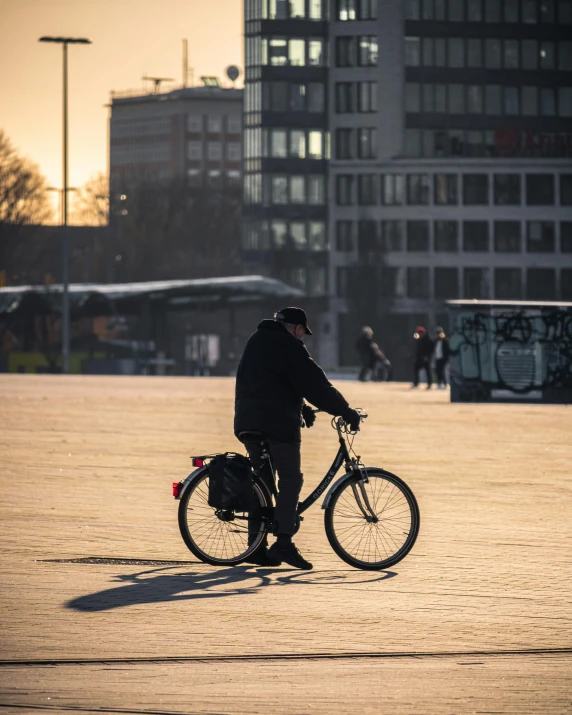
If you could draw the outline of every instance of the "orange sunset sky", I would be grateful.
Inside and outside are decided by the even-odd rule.
[[[182,83],[182,39],[187,37],[189,46],[189,65],[194,68],[195,83],[202,74],[224,77],[224,68],[230,64],[243,65],[243,15],[242,0],[0,0],[0,126],[20,151],[37,164],[51,185],[60,187],[62,180],[61,156],[62,144],[62,46],[38,43],[41,35],[84,36],[94,41],[90,46],[69,46],[69,116],[70,186],[79,186],[97,171],[107,171],[107,105],[111,90],[141,89],[143,75],[171,77]]]

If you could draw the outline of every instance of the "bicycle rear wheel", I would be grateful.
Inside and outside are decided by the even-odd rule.
[[[420,522],[419,509],[413,492],[400,478],[384,470],[376,468],[365,468],[342,482],[333,494],[325,513],[325,528],[329,542],[336,554],[348,564],[364,570],[380,570],[394,565],[406,556],[413,546],[418,534]],[[367,501],[372,511],[370,515]],[[359,478],[368,474],[366,479]]]
[[[205,474],[192,483],[186,490],[180,500],[178,514],[178,523],[183,540],[192,553],[203,562],[215,565],[236,565],[255,552],[266,536],[266,520],[262,518],[262,510],[271,506],[271,498],[263,484],[253,482],[253,504],[250,512],[242,512],[227,510],[217,510],[208,505],[209,475],[206,470]]]

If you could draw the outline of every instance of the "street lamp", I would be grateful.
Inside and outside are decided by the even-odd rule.
[[[87,38],[77,38],[44,36],[39,38],[39,42],[57,43],[62,45],[63,53],[63,178],[62,199],[62,314],[61,328],[62,348],[62,371],[65,375],[70,372],[70,320],[69,297],[69,240],[67,228],[68,214],[68,194],[70,190],[68,186],[68,119],[67,78],[68,74],[67,67],[67,50],[68,44],[91,44],[91,40]]]

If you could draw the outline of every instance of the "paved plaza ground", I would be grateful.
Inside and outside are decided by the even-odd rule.
[[[318,504],[307,514],[296,543],[316,566],[312,572],[250,566],[216,568],[196,561],[179,536],[171,484],[191,472],[189,454],[239,449],[232,434],[233,380],[221,378],[82,377],[4,375],[0,377],[1,536],[0,712],[210,713],[357,714],[572,713],[572,411],[567,406],[448,404],[448,392],[411,391],[406,384],[338,383],[352,405],[366,407],[370,415],[355,444],[365,463],[384,467],[404,478],[419,499],[422,529],[414,549],[404,561],[384,573],[356,571],[338,559],[327,542]],[[327,417],[319,414],[316,426],[303,436],[304,495],[321,479],[338,447]]]

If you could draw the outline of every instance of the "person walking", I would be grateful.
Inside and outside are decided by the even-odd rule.
[[[434,352],[436,371],[436,380],[438,389],[446,389],[447,383],[446,369],[449,361],[450,351],[449,341],[442,327],[438,326],[435,330],[436,337],[434,347]]]
[[[315,419],[314,412],[304,399],[319,409],[335,416],[341,416],[354,431],[359,429],[360,415],[328,380],[324,372],[311,357],[303,341],[304,335],[312,335],[305,311],[296,307],[287,307],[275,314],[273,319],[264,319],[247,342],[238,368],[236,380],[234,430],[236,436],[245,431],[260,431],[267,441],[271,458],[278,475],[278,492],[276,500],[274,533],[278,538],[269,549],[266,542],[248,561],[261,565],[276,566],[283,562],[300,569],[312,569],[312,564],[305,559],[292,541],[297,528],[297,505],[304,478],[301,469],[301,425],[311,427]],[[255,445],[245,442],[254,468],[259,469],[262,465]]]
[[[379,369],[382,364],[389,370],[391,364],[379,347],[377,343],[373,341],[373,330],[368,326],[363,326],[360,335],[357,340],[355,346],[360,358],[361,364],[361,368],[358,377],[358,381],[368,381],[370,378],[374,380],[378,379],[378,373]]]
[[[427,389],[431,389],[432,383],[431,359],[434,347],[433,342],[423,326],[418,326],[413,336],[416,341],[416,348],[414,370],[414,379],[412,387],[417,388],[419,384],[419,377],[421,370],[425,370],[427,377]]]

